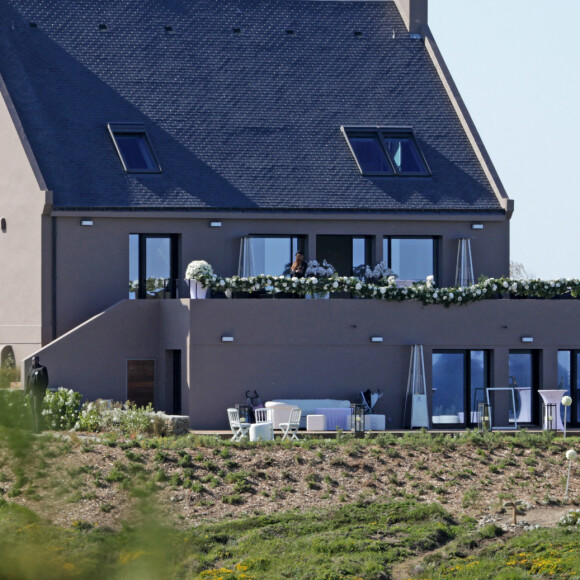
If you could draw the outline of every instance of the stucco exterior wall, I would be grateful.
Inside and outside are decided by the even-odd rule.
[[[56,225],[57,285],[56,304],[57,336],[61,335],[128,295],[129,265],[129,235],[142,233],[153,234],[177,234],[179,238],[179,275],[182,279],[187,265],[192,259],[206,259],[220,276],[237,274],[240,238],[250,234],[289,235],[305,235],[308,241],[307,257],[315,257],[316,235],[335,234],[374,237],[373,263],[383,259],[381,237],[387,235],[423,235],[439,237],[440,285],[454,285],[457,252],[457,238],[471,237],[475,275],[498,276],[507,274],[509,267],[509,222],[501,215],[488,220],[434,216],[418,218],[396,216],[380,217],[301,216],[268,215],[260,218],[231,215],[219,218],[223,227],[210,229],[209,223],[213,216],[171,218],[94,216],[92,227],[80,226],[80,216],[58,217]],[[485,224],[484,230],[471,230],[471,224],[474,220]]]
[[[434,349],[483,349],[491,351],[491,386],[508,386],[508,351],[531,348],[540,351],[539,388],[554,388],[557,384],[557,350],[562,349],[580,349],[580,300],[491,300],[460,307],[426,306],[413,302],[392,303],[375,300],[296,300],[272,299],[250,300],[186,300],[124,301],[43,349],[40,360],[49,368],[52,386],[64,385],[79,391],[89,398],[103,397],[123,400],[126,395],[126,358],[156,358],[156,406],[169,411],[171,389],[165,368],[166,352],[173,349],[182,351],[182,412],[189,414],[193,428],[214,429],[227,428],[226,407],[245,402],[245,390],[257,390],[264,401],[279,398],[333,398],[360,401],[360,389],[381,389],[386,393],[375,409],[387,416],[387,428],[401,428],[411,344],[424,345],[429,400],[431,395],[431,355]],[[221,343],[222,335],[234,336],[234,343]],[[521,336],[533,336],[533,344],[522,344]],[[370,336],[383,336],[383,343],[371,343]]]
[[[43,334],[43,287],[47,267],[50,268],[50,254],[43,253],[43,242],[50,229],[50,219],[43,215],[47,196],[42,179],[35,169],[35,162],[11,102],[0,77],[0,217],[5,220],[6,228],[0,232],[0,258],[2,283],[0,287],[0,344],[12,344],[17,360],[40,346]]]

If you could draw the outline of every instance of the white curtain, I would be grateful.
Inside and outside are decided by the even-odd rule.
[[[241,277],[248,277],[256,275],[255,272],[255,264],[252,247],[252,237],[242,237],[240,243],[240,248],[238,270],[238,275]]]
[[[458,241],[458,249],[456,269],[455,284],[457,286],[469,286],[474,284],[474,278],[470,239],[468,238],[460,238]]]

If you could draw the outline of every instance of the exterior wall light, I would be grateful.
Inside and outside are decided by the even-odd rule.
[[[382,343],[383,341],[383,337],[381,336],[371,336],[370,340],[371,340],[372,343]]]
[[[222,226],[222,222],[220,221],[210,221],[210,222],[209,226],[212,228],[217,228]]]
[[[484,228],[484,224],[482,223],[472,223],[471,225],[471,229],[474,230],[483,230]]]
[[[6,233],[7,229],[7,227],[6,218],[0,218],[0,229],[2,233]]]
[[[81,226],[93,226],[93,220],[89,219],[82,219],[80,223]]]
[[[222,336],[221,338],[221,342],[234,342],[234,337],[232,336]]]
[[[534,338],[530,336],[522,336],[521,338],[521,342],[524,343],[532,343],[534,342]]]

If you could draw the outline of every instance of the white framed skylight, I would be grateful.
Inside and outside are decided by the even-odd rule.
[[[126,172],[131,173],[160,173],[161,169],[145,127],[143,123],[109,123],[107,126],[112,139],[122,164]]]
[[[342,126],[341,128],[361,174],[371,176],[430,176],[430,171],[417,141],[411,128],[375,127],[354,127]]]

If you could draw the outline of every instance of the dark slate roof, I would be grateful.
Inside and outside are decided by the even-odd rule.
[[[49,189],[54,190],[54,208],[93,208],[393,211],[500,211],[500,206],[463,131],[422,41],[411,39],[392,1],[240,0],[3,0],[0,9],[0,71],[14,102]],[[361,176],[340,129],[340,125],[412,126],[433,173],[431,178],[374,178]],[[106,128],[108,122],[144,122],[164,171],[157,175],[125,174]]]

